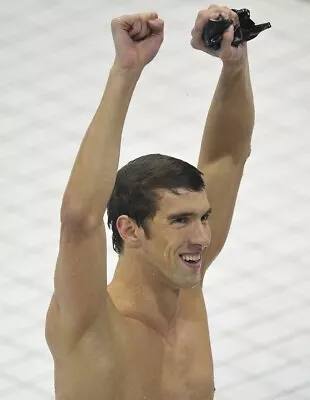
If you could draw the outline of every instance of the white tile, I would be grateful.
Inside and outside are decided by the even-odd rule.
[[[294,328],[296,330],[294,331],[310,332],[310,324],[309,311],[309,307],[306,302],[305,302],[303,307],[301,307],[297,310],[291,313],[288,312],[287,314],[282,316],[280,319],[280,323],[285,324]]]
[[[262,313],[256,310],[251,307],[235,307],[227,310],[227,311],[219,313],[210,317],[210,324],[214,330],[223,330],[225,331],[241,329],[245,326],[249,326],[253,325],[253,320],[259,317]]]
[[[272,346],[272,351],[280,355],[282,355],[289,360],[296,361],[303,361],[307,360],[309,363],[310,357],[309,332],[300,332],[296,331],[292,336],[288,338],[284,341],[279,343],[274,343]]]
[[[304,297],[293,292],[288,288],[287,290],[275,291],[266,296],[260,297],[255,300],[252,305],[260,310],[264,311],[265,315],[280,313],[284,312],[287,313],[291,313],[291,309],[292,310],[298,309],[298,307],[303,306],[305,301]]]
[[[52,400],[52,399],[47,393],[43,398],[41,390],[40,392],[36,392],[34,389],[30,388],[15,388],[13,391],[5,394],[5,399],[8,400],[24,399],[25,400],[43,400],[41,399],[48,400]]]
[[[268,373],[267,381],[281,388],[283,391],[292,389],[296,387],[303,386],[309,384],[309,369],[305,369],[302,364],[293,364],[285,368],[280,369],[275,372]]]
[[[269,398],[272,399],[277,394],[278,390],[277,388],[267,383],[264,380],[256,379],[254,380],[248,380],[242,383],[236,385],[232,385],[226,389],[222,389],[222,393],[228,397],[228,394],[231,399],[243,399],[260,400],[264,400]]]
[[[307,397],[302,396],[302,394],[294,392],[289,392],[282,395],[277,396],[276,399],[277,400],[306,400],[309,398]]]
[[[248,377],[249,376],[242,371],[236,368],[237,367],[233,364],[226,363],[225,365],[223,364],[219,366],[218,367],[215,363],[215,386],[217,389],[218,393],[222,393],[225,389],[232,386],[232,385],[239,384],[245,381]]]
[[[248,328],[242,332],[240,332],[240,336],[244,336],[247,340],[251,341],[256,344],[261,345],[267,345],[271,343],[276,343],[287,338],[291,336],[295,330],[295,328],[285,323],[280,321],[278,318],[273,321],[266,320],[261,322],[261,324]]]
[[[310,385],[308,385],[304,387],[298,390],[297,390],[296,394],[299,396],[301,396],[305,399],[309,399],[310,397]]]
[[[11,360],[17,359],[21,356],[20,351],[16,346],[11,343],[5,342],[2,338],[2,343],[0,343],[0,353],[1,357],[0,358],[0,366],[2,366],[1,368],[5,368],[2,365],[7,363]]]
[[[221,365],[226,363],[227,361],[236,359],[237,358],[252,351],[252,345],[239,337],[237,332],[234,336],[230,334],[217,339],[216,334],[214,340],[212,340],[212,344],[214,357],[214,360]]]
[[[255,376],[258,375],[265,375],[270,371],[283,367],[287,365],[287,361],[285,357],[281,357],[272,353],[272,349],[268,349],[264,350],[260,349],[261,350],[257,349],[249,354],[238,358],[235,363],[239,369],[251,374]]]
[[[11,381],[7,379],[3,376],[1,376],[0,379],[0,394],[1,396],[5,396],[5,394],[13,390],[14,388],[14,383]]]

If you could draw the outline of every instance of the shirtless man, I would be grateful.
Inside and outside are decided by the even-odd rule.
[[[220,252],[226,240],[245,163],[249,155],[254,119],[254,109],[249,73],[246,45],[235,48],[231,46],[233,30],[226,31],[220,52],[216,55],[224,62],[221,76],[207,117],[198,164],[199,171],[185,162],[167,156],[153,155],[142,157],[125,166],[117,173],[123,124],[134,89],[144,68],[156,55],[163,41],[164,24],[155,12],[123,16],[112,21],[112,30],[116,52],[102,100],[82,142],[63,199],[61,210],[61,225],[60,246],[55,275],[55,289],[47,315],[46,338],[55,363],[55,388],[57,400],[211,400],[214,395],[213,367],[206,310],[202,290],[203,278],[207,268]],[[192,31],[192,47],[206,52],[201,39],[203,26],[209,18],[215,18],[220,14],[236,18],[235,14],[226,7],[212,6],[208,9],[200,11]],[[105,230],[103,220],[106,209],[113,232],[113,246],[120,256],[112,283],[107,286]]]

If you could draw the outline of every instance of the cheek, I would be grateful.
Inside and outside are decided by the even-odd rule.
[[[155,233],[151,232],[150,235],[149,239],[145,239],[143,242],[143,250],[147,257],[154,259],[162,258],[167,244],[165,233],[160,231]]]
[[[150,260],[156,261],[156,263],[162,263],[166,261],[170,258],[171,253],[175,247],[175,241],[176,243],[175,237],[176,235],[168,229],[162,229],[156,233],[151,234],[150,238],[145,244],[144,248],[146,254]]]
[[[156,233],[151,231],[149,240],[145,240],[144,247],[146,257],[150,260],[157,261],[158,263],[165,262],[172,263],[178,253],[180,249],[186,245],[188,239],[189,233],[188,229],[173,229],[170,227],[166,227],[161,229],[156,230]]]
[[[177,255],[180,250],[186,243],[187,239],[186,238],[186,234],[185,230],[177,229],[170,231],[167,238],[166,237],[165,248],[165,258],[167,259],[171,259]]]

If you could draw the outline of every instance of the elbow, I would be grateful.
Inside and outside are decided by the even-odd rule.
[[[233,164],[238,165],[244,165],[250,156],[251,154],[251,145],[249,144],[243,144],[236,148],[235,151],[232,151],[231,154],[233,162]]]
[[[82,232],[88,232],[93,230],[97,227],[102,223],[102,218],[96,216],[91,212],[86,210],[84,206],[75,203],[71,203],[64,201],[61,207],[60,216],[60,220],[62,228],[68,228],[71,230]]]

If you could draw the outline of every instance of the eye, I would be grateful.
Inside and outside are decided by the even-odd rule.
[[[208,220],[211,213],[211,210],[209,210],[206,214],[205,213],[201,219],[202,222],[206,222]]]
[[[201,221],[204,222],[202,223],[207,222],[209,215],[204,215],[201,219]]]
[[[174,219],[173,223],[174,221],[174,223],[185,224],[188,222],[188,217],[179,217],[175,219]]]

